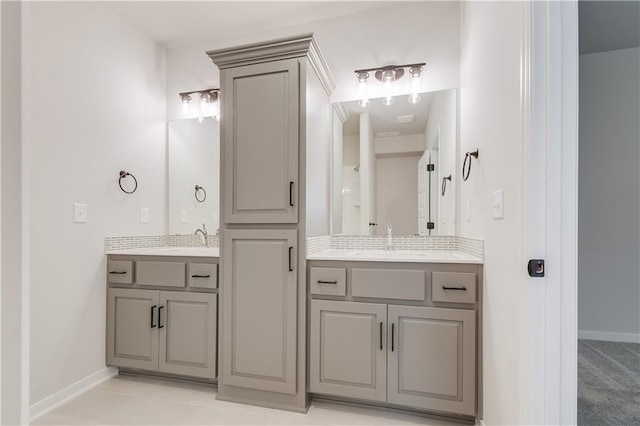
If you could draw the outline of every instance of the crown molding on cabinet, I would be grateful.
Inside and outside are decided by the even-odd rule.
[[[342,124],[344,124],[347,120],[349,118],[350,114],[344,103],[340,102],[336,102],[338,103],[333,103],[333,107],[339,119],[341,120]]]
[[[318,76],[326,92],[330,96],[336,86],[335,81],[311,33],[262,42],[227,48],[205,52],[219,69],[223,69],[278,60],[302,57],[308,57],[311,65]]]

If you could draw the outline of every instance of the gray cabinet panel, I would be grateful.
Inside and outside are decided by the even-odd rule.
[[[111,283],[132,284],[133,280],[133,261],[126,261],[108,260],[108,282]]]
[[[154,370],[158,369],[158,347],[157,316],[151,314],[156,314],[159,303],[159,293],[155,291],[120,289],[110,288],[108,291],[107,364],[116,366]]]
[[[432,301],[437,302],[462,303],[475,303],[476,299],[476,274],[472,273],[438,272],[432,272]]]
[[[313,267],[310,270],[310,290],[311,294],[316,294],[342,296],[346,296],[346,268],[335,268]]]
[[[386,401],[386,346],[384,340],[386,333],[386,305],[379,304],[312,300],[311,304],[310,367],[310,390],[313,392],[379,401]]]
[[[136,284],[141,285],[171,287],[185,287],[186,266],[184,262],[136,261]]]
[[[160,320],[162,328],[159,329],[159,371],[175,374],[207,378],[211,379],[215,378],[216,354],[216,323],[217,295],[213,294],[166,292],[162,291],[160,295],[160,304],[163,308]]]
[[[424,300],[426,288],[424,270],[415,270],[381,269],[383,268],[369,269],[353,268],[351,272],[351,284],[353,297],[381,298],[390,299],[417,300]]]
[[[230,230],[226,229],[223,236],[223,283],[224,305],[222,346],[223,350],[222,379],[224,384],[262,390],[294,394],[296,390],[296,319],[297,269],[296,264],[297,230]]]
[[[389,335],[389,339],[394,338],[393,350],[389,349],[388,356],[389,365],[388,370],[388,402],[424,409],[470,415],[475,415],[475,380],[476,376],[475,365],[476,340],[475,325],[475,311],[463,310],[389,305],[388,310],[389,328],[394,330]]]
[[[241,67],[225,70],[223,83],[225,128],[223,137],[225,178],[224,183],[224,219],[226,223],[298,223],[298,206],[299,72],[299,63],[297,59],[291,59]]]
[[[218,266],[217,264],[205,263],[193,263],[189,263],[189,276],[188,280],[190,288],[200,288],[213,289],[217,288],[218,284],[217,274]]]

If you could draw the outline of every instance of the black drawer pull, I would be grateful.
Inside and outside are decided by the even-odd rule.
[[[294,206],[293,195],[294,182],[292,181],[290,181],[289,190],[290,194],[289,201],[289,206],[293,207]]]
[[[125,271],[110,271],[109,274],[123,275],[128,273]]]
[[[292,257],[293,253],[293,247],[289,247],[289,269],[288,269],[290,272],[294,270],[293,267],[293,261]]]
[[[391,332],[392,330],[391,337],[391,350],[393,353],[394,349],[394,343],[395,337],[394,339],[395,329],[395,325],[393,322],[392,325]]]
[[[318,280],[317,283],[320,284],[334,284],[334,285],[338,283],[337,280],[332,281]]]
[[[379,327],[379,331],[380,337],[379,335],[380,341],[380,350],[384,349],[383,348],[383,342],[382,344],[383,338],[383,324],[384,323],[380,322]]]
[[[160,306],[158,309],[158,327],[159,329],[164,328],[164,325],[162,325],[162,310],[164,307],[165,306]]]
[[[442,289],[445,290],[449,290],[466,291],[467,289],[467,288],[463,286],[464,287],[458,287],[442,286]]]
[[[210,275],[199,275],[195,274],[197,275],[193,275],[190,277],[195,278],[210,278]]]
[[[154,324],[154,316],[155,312],[154,312],[157,306],[158,305],[155,305],[151,306],[151,323],[150,327],[153,328],[157,327],[156,326],[156,324]]]

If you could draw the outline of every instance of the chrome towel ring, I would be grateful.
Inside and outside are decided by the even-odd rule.
[[[135,176],[130,173],[123,170],[122,169],[119,173],[119,185],[121,190],[127,194],[131,194],[135,192],[137,189],[138,184],[136,179]],[[122,180],[126,178],[128,176],[130,176],[134,181],[135,185],[133,189],[134,190],[129,191],[125,190],[122,185]]]
[[[195,188],[195,197],[198,202],[203,203],[206,199],[207,196],[206,191],[202,186],[196,185]],[[200,190],[202,193],[202,198],[199,198],[199,194]]]
[[[464,163],[463,162],[462,176],[464,181],[467,181],[470,175],[472,158],[471,157],[478,159],[479,151],[477,148],[475,151],[466,153]]]
[[[447,181],[451,182],[452,180],[452,175],[450,174],[449,176],[443,177],[442,182],[442,184],[441,193],[443,197],[446,193]]]

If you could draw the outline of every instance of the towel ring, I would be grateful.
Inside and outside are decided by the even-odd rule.
[[[137,189],[138,184],[136,179],[135,176],[130,173],[123,170],[122,169],[119,173],[119,185],[121,190],[127,194],[131,194],[134,193]],[[122,181],[125,177],[129,176],[133,178],[135,185],[133,190],[129,191],[125,190],[122,185]]]
[[[452,180],[452,175],[450,174],[449,176],[443,177],[442,182],[442,187],[441,192],[442,196],[444,196],[446,191],[447,181],[447,179],[450,183]]]
[[[206,191],[202,186],[196,185],[195,188],[195,197],[198,202],[203,203],[206,199],[207,196]],[[202,190],[203,196],[201,200],[198,195],[200,190],[201,192]]]
[[[471,164],[472,160],[471,157],[478,159],[479,151],[477,148],[475,151],[466,153],[464,163],[463,162],[462,176],[464,181],[467,181],[470,175],[471,169]],[[468,168],[467,165],[467,161],[468,163]]]

